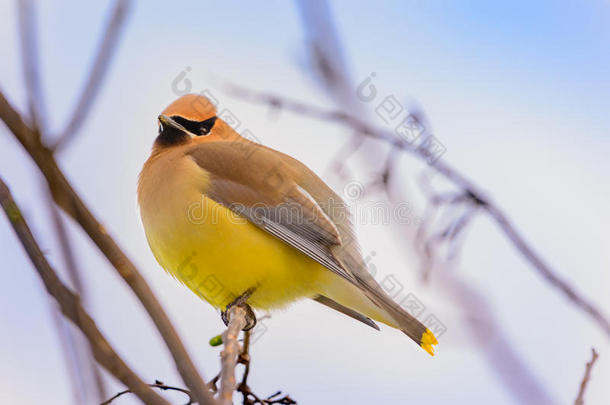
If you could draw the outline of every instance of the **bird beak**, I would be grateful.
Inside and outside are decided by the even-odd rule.
[[[171,118],[165,115],[162,114],[158,116],[158,120],[161,124],[162,126],[175,128],[187,134],[192,138],[196,138],[196,135],[187,130],[187,129],[177,122]]]
[[[174,128],[186,131],[184,127],[169,117],[163,114],[158,116],[158,121],[164,126],[170,127],[174,127]]]

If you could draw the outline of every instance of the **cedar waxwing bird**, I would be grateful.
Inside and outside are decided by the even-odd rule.
[[[360,252],[352,227],[348,206],[321,179],[303,164],[289,156],[244,138],[218,117],[212,103],[201,95],[188,94],[171,103],[158,118],[159,131],[151,153],[140,174],[138,186],[138,204],[147,240],[156,259],[162,267],[199,296],[224,312],[232,305],[242,305],[253,315],[250,307],[266,310],[283,307],[299,299],[310,298],[377,329],[375,320],[400,330],[431,354],[437,341],[432,332],[389,297],[369,273]]]

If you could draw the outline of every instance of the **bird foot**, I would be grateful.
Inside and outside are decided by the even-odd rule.
[[[254,289],[249,289],[244,293],[228,304],[224,311],[221,311],[221,319],[227,327],[229,323],[229,309],[235,306],[240,307],[244,309],[246,313],[246,326],[241,330],[248,331],[255,327],[257,323],[256,315],[251,307],[247,304],[247,300],[251,295]]]

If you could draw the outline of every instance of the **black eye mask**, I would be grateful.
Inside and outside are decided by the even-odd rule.
[[[218,118],[215,116],[203,121],[197,121],[189,120],[179,116],[171,116],[170,118],[181,125],[190,132],[198,136],[204,136],[209,134],[215,123]]]

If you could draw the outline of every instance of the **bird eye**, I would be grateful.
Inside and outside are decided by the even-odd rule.
[[[212,129],[216,121],[217,117],[215,116],[206,120],[199,122],[199,130],[202,136],[203,135],[208,135]]]
[[[217,117],[215,116],[203,121],[195,121],[186,119],[180,116],[172,116],[171,118],[178,123],[184,127],[189,132],[198,136],[203,136],[208,135],[211,131],[216,121]]]

